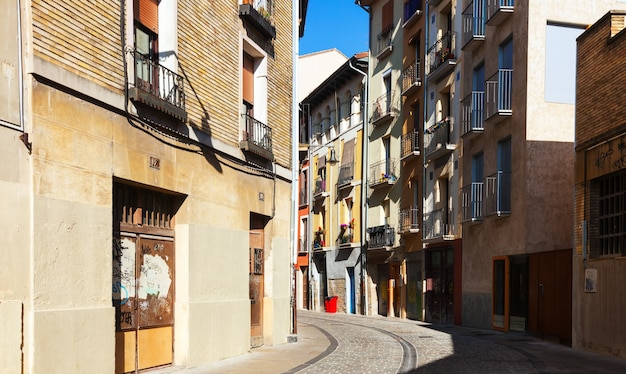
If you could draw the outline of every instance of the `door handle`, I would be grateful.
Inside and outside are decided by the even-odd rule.
[[[544,287],[543,283],[541,283],[539,284],[540,290],[540,294],[543,295],[544,293]]]

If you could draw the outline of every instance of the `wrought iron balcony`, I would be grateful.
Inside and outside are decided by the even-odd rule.
[[[418,60],[412,64],[404,69],[402,75],[402,96],[408,96],[415,92],[422,84],[420,74],[420,61]]]
[[[133,59],[135,68],[134,85],[129,88],[129,96],[131,100],[141,102],[147,105],[158,109],[182,121],[186,121],[187,115],[185,107],[184,81],[182,76],[150,59],[136,51],[130,51],[131,55]]]
[[[436,81],[453,71],[456,64],[456,57],[455,53],[456,49],[456,33],[452,31],[449,31],[444,34],[442,38],[436,41],[433,45],[429,47],[426,55],[427,61],[427,74],[428,78]]]
[[[389,28],[388,30],[385,30],[380,33],[377,38],[377,44],[376,55],[377,59],[381,60],[387,56],[392,52],[393,46],[393,28]]]
[[[276,30],[272,23],[272,7],[271,0],[251,1],[253,0],[242,0],[243,4],[239,4],[239,17],[248,22],[264,35],[268,38],[276,38]]]
[[[453,120],[451,117],[447,117],[440,121],[434,122],[425,130],[424,141],[424,151],[427,163],[431,161],[450,154],[454,151],[456,145],[451,142],[451,129],[453,124]]]
[[[462,222],[475,221],[482,221],[483,217],[483,198],[484,182],[474,182],[462,188],[461,194],[462,212]]]
[[[304,206],[309,204],[309,196],[308,185],[302,184],[299,190],[299,206]]]
[[[368,228],[367,231],[369,235],[368,249],[389,249],[395,246],[395,230],[393,226],[387,225],[377,226]]]
[[[498,172],[485,178],[485,214],[490,215],[495,214],[499,216],[511,214],[511,173],[509,172],[498,171]]]
[[[446,240],[454,239],[458,232],[454,212],[453,210],[448,211],[445,209],[440,209],[423,214],[423,240],[433,240],[437,239]]]
[[[417,206],[401,209],[399,213],[399,226],[398,224],[400,234],[406,234],[415,233],[419,232],[420,228],[420,223],[419,210]]]
[[[272,129],[265,124],[246,114],[242,114],[241,118],[243,123],[242,125],[243,131],[243,138],[240,144],[240,148],[256,154],[269,160],[273,160],[272,141]]]
[[[461,102],[462,109],[461,132],[461,136],[470,137],[468,136],[484,132],[484,92],[480,91],[474,91],[464,99]]]
[[[329,195],[329,191],[327,191],[326,186],[326,180],[319,176],[314,179],[314,186],[313,195],[314,199],[317,199],[321,197],[327,196]]]
[[[487,5],[486,9],[487,17],[487,24],[491,26],[497,26],[504,22],[514,11],[514,0],[487,0]]]
[[[512,115],[512,69],[499,69],[496,73],[486,80],[485,85],[486,92],[485,103],[485,118],[487,122],[497,123]]]
[[[303,238],[299,239],[299,243],[298,252],[301,254],[305,254],[309,252],[308,249],[308,240],[307,238],[301,239]]]
[[[404,3],[404,9],[403,26],[404,28],[409,27],[414,24],[417,20],[422,14],[423,12],[422,8],[424,0],[410,0]]]
[[[337,187],[341,189],[341,188],[349,186],[354,178],[354,163],[348,163],[350,164],[341,165],[339,171],[339,175],[337,183]]]
[[[347,224],[343,224],[340,226],[339,237],[337,240],[337,244],[339,248],[349,248],[353,247],[354,241],[354,235],[353,228],[348,226]]]
[[[396,116],[397,109],[394,105],[394,91],[389,91],[376,99],[373,104],[371,120],[370,121],[374,127],[376,126],[388,123]]]
[[[462,41],[462,50],[474,50],[485,38],[485,24],[486,20],[484,6],[484,0],[477,1],[470,1],[468,5],[462,13],[463,34]]]
[[[404,161],[416,157],[420,155],[420,151],[419,136],[420,132],[417,128],[408,132],[408,133],[402,135],[401,142],[401,160]]]
[[[398,176],[396,169],[396,163],[395,159],[389,159],[376,162],[370,165],[370,171],[369,175],[370,180],[369,185],[372,189],[380,188],[395,184],[397,180]]]

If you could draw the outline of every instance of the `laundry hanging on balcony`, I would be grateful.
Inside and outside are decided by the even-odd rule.
[[[450,121],[449,117],[446,117],[442,120],[437,122],[433,125],[424,130],[424,133],[427,134],[431,134],[435,132],[438,128],[447,126],[448,124],[449,126]]]

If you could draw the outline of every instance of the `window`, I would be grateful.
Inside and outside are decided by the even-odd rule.
[[[135,0],[134,5],[135,31],[135,38],[136,66],[137,85],[142,89],[149,92],[158,92],[158,69],[154,67],[158,64],[158,6],[156,0]]]
[[[597,218],[597,226],[591,228],[592,233],[597,232],[597,240],[591,242],[592,246],[591,253],[593,257],[623,255],[626,253],[626,171],[620,171],[606,176],[592,182],[592,196],[597,196],[597,205],[592,204],[592,208]]]
[[[484,176],[484,160],[483,153],[479,153],[474,155],[472,159],[472,174],[471,197],[471,219],[482,219],[483,180]]]

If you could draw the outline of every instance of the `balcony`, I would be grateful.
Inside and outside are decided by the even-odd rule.
[[[378,35],[377,39],[377,43],[376,56],[378,60],[382,60],[392,52],[393,46],[392,40],[393,34],[393,28],[383,31]]]
[[[239,17],[247,22],[264,35],[265,37],[274,39],[276,36],[276,29],[271,23],[272,14],[271,13],[272,6],[270,0],[261,1],[257,1],[253,5],[251,0],[243,0],[243,4],[239,4]]]
[[[463,35],[462,38],[462,49],[470,51],[473,50],[485,40],[485,20],[486,22],[484,6],[484,0],[477,1],[470,1],[468,5],[462,14]]]
[[[272,148],[272,129],[268,126],[252,117],[246,114],[242,114],[243,130],[243,137],[239,147],[244,150],[258,155],[270,161],[274,159]]]
[[[328,192],[326,186],[326,181],[324,178],[323,180],[321,176],[319,176],[314,179],[314,183],[313,198],[315,199],[319,199],[330,195],[330,194],[329,190]]]
[[[420,152],[419,135],[420,131],[414,129],[405,134],[402,135],[401,142],[401,161],[408,161],[419,156]]]
[[[431,7],[434,7],[438,5],[443,1],[441,0],[430,0],[429,4],[430,4]]]
[[[511,173],[509,172],[498,171],[498,172],[485,178],[485,215],[495,215],[499,216],[508,215],[511,213]]]
[[[514,0],[487,0],[487,7],[486,11],[487,15],[487,24],[490,26],[497,26],[504,22],[514,11]]]
[[[453,71],[456,64],[456,57],[454,53],[456,49],[456,33],[448,30],[441,39],[437,40],[431,47],[429,47],[426,55],[428,71],[427,72],[427,76],[429,80],[438,81],[442,79],[445,75],[449,74]]]
[[[419,210],[417,206],[401,209],[399,213],[399,223],[398,225],[400,234],[409,234],[418,233],[420,229],[420,223]]]
[[[390,159],[377,162],[370,165],[370,171],[369,175],[370,180],[369,185],[370,188],[375,189],[386,187],[394,184],[397,180],[397,174],[396,170],[395,159]]]
[[[299,190],[299,205],[300,207],[304,206],[309,205],[309,193],[308,188],[302,188],[302,186]]]
[[[494,123],[498,123],[512,115],[512,69],[500,69],[492,76],[486,80],[485,85],[486,92],[485,105],[485,118],[487,122]]]
[[[136,51],[131,51],[131,57],[133,58],[135,69],[134,86],[129,86],[129,98],[134,101],[142,103],[146,105],[157,109],[175,118],[184,122],[187,118],[185,107],[184,81],[182,76],[148,58]]]
[[[381,226],[371,227],[367,229],[369,236],[368,249],[372,250],[379,249],[385,249],[385,250],[393,248],[395,245],[395,230],[392,226],[388,225],[383,225]]]
[[[393,104],[394,91],[390,91],[382,95],[374,101],[372,111],[372,115],[370,121],[374,127],[389,123],[396,115],[397,111]]]
[[[427,163],[434,160],[448,155],[452,153],[456,147],[455,143],[451,143],[451,129],[453,121],[451,117],[447,117],[442,120],[434,123],[425,130],[424,143],[425,150],[424,151]]]
[[[469,138],[484,131],[484,92],[478,91],[474,91],[461,101],[462,110],[461,131],[461,136]]]
[[[351,225],[343,224],[340,226],[339,237],[337,241],[337,245],[340,249],[351,248],[359,246],[359,243],[354,243],[353,222]]]
[[[446,240],[453,240],[458,234],[454,211],[448,211],[445,209],[439,209],[431,212],[424,213],[423,222],[423,240],[427,241]]]
[[[308,253],[308,239],[306,238],[302,239],[302,237],[299,241],[298,254],[300,255],[304,255]]]
[[[402,96],[408,96],[416,92],[418,88],[422,85],[420,74],[420,61],[418,60],[403,70],[402,77]]]
[[[403,28],[408,28],[415,24],[419,17],[423,14],[422,7],[423,0],[410,0],[404,3],[404,7]]]
[[[354,178],[354,163],[348,163],[350,164],[341,165],[339,171],[339,176],[337,182],[337,186],[338,190],[345,188],[350,187],[352,182]]]
[[[461,194],[462,212],[462,222],[470,222],[482,221],[483,217],[483,196],[484,182],[474,182],[462,188]]]

